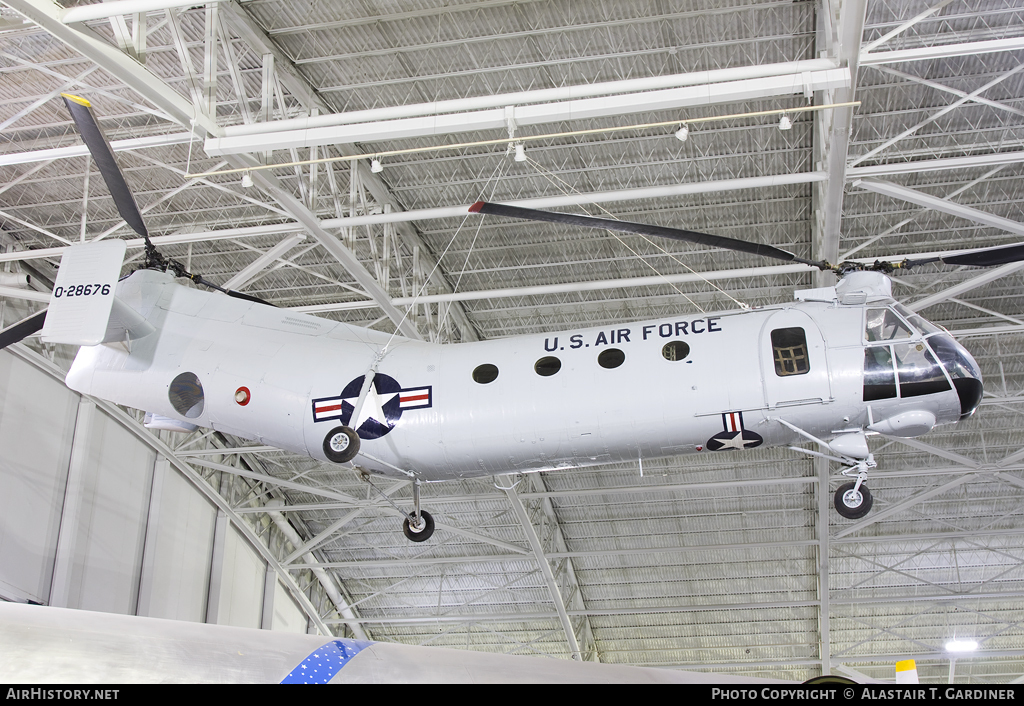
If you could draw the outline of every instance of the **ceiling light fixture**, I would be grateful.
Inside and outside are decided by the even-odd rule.
[[[945,649],[949,652],[969,652],[977,650],[978,646],[978,642],[971,640],[963,640],[953,639],[945,644]]]
[[[515,146],[515,151],[514,160],[517,162],[525,162],[527,159],[525,152],[525,146],[521,143],[517,143]]]
[[[792,128],[792,122],[790,118],[786,115],[782,115],[779,121],[778,128],[783,131],[788,130]]]
[[[251,176],[248,172],[244,172],[241,180],[241,184],[243,188],[249,188],[253,186],[253,181]]]
[[[688,127],[685,123],[674,133],[676,138],[681,142],[685,142],[688,138],[689,131]]]
[[[372,159],[371,162],[370,171],[373,173],[379,173],[383,171],[383,168],[379,159]]]

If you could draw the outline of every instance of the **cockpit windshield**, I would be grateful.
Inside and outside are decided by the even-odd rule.
[[[869,342],[879,342],[910,338],[913,334],[910,328],[889,308],[869,308],[866,313],[865,339]]]
[[[981,372],[974,358],[950,336],[944,333],[930,336],[926,341],[949,374],[960,399],[962,419],[972,415],[981,402],[983,391]]]
[[[947,334],[941,334],[929,337],[928,342],[953,379],[970,378],[981,379],[981,374],[977,364],[970,355]]]
[[[894,303],[893,308],[897,312],[913,326],[919,331],[924,334],[941,333],[942,329],[928,321],[919,315],[911,311],[904,306],[898,303]]]

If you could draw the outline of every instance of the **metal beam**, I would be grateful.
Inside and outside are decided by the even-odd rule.
[[[847,69],[824,70],[696,86],[557,102],[514,106],[514,123],[520,127],[626,115],[636,113],[729,103],[783,95],[802,94],[806,91],[835,89],[847,86],[851,80]],[[384,141],[488,130],[507,130],[509,114],[504,108],[416,117],[229,137],[216,136],[206,140],[205,149],[210,156],[256,153],[273,150]]]
[[[242,39],[246,44],[264,55],[272,57],[278,79],[285,88],[300,101],[310,114],[336,114],[335,110],[316,93],[290,59],[238,3],[231,0],[220,5],[222,18]],[[432,275],[431,283],[441,291],[452,291],[432,254],[412,225],[399,225],[397,229],[411,251],[419,249],[421,262]],[[389,205],[392,213],[400,213],[403,208],[382,179],[376,174],[370,172],[367,165],[359,165],[359,181],[382,207]],[[479,340],[479,337],[460,304],[452,308],[453,319],[461,332],[463,341]],[[325,221],[323,225],[327,228],[347,228],[349,223],[329,223]],[[354,147],[342,145],[338,148],[344,154],[354,154]]]
[[[972,479],[972,474],[966,474],[942,485],[914,496],[901,503],[889,507],[883,510],[875,510],[869,518],[846,528],[835,534],[834,538],[840,538],[863,529],[868,526],[893,515],[897,514],[934,496],[948,491]]]
[[[939,198],[912,188],[890,182],[873,179],[864,178],[854,180],[851,185],[876,193],[888,196],[985,225],[1002,229],[1024,237],[1024,223],[985,212],[978,209]]]
[[[72,146],[24,152],[9,153],[0,155],[0,166],[41,162],[80,157],[89,155],[88,148],[83,144]],[[173,133],[144,137],[110,141],[111,148],[115,152],[127,151],[155,147],[184,144],[196,139],[194,134],[187,132],[183,133]]]
[[[892,146],[901,140],[914,134],[922,128],[938,119],[944,115],[953,111],[987,90],[1006,80],[1024,69],[1024,63],[1009,70],[953,103],[937,111],[911,127],[904,130],[898,135],[883,142],[878,146],[859,156],[851,162],[849,166],[855,166]]]
[[[253,262],[223,284],[223,288],[235,290],[240,289],[261,271],[299,243],[306,239],[304,234],[298,233],[284,239],[272,248],[260,256]]]
[[[1024,162],[1024,151],[1012,151],[1010,152],[973,154],[968,156],[916,161],[910,161],[859,167],[850,167],[847,171],[847,179],[857,179],[867,177],[937,171],[969,169],[979,167],[989,167],[1006,164],[1016,164]]]
[[[550,565],[544,554],[544,550],[536,531],[522,502],[516,493],[514,485],[503,489],[522,528],[533,551],[534,556],[539,566],[550,596],[568,642],[570,652],[574,660],[581,661],[580,649],[574,629],[567,613],[565,604]]]
[[[191,7],[204,4],[220,2],[222,0],[109,0],[94,4],[71,7],[62,11],[59,16],[59,20],[65,24],[70,24],[108,18],[119,15],[143,13],[182,7]]]
[[[84,24],[79,23],[72,27],[63,24],[60,19],[65,9],[50,0],[5,0],[6,4],[35,23],[72,49],[99,65],[166,113],[182,126],[194,125],[205,133],[220,135],[220,129],[211,119],[201,113],[164,82],[142,66],[102,39]]]
[[[812,253],[814,259],[835,262],[838,258],[843,199],[846,184],[845,173],[847,166],[849,141],[852,130],[853,107],[842,107],[815,115],[816,147],[827,162],[828,180],[817,187],[817,200],[820,213],[816,214]],[[847,69],[850,79],[847,85],[826,91],[826,102],[850,102],[854,100],[859,55],[866,10],[866,0],[845,0],[841,5],[833,44],[836,58],[841,66]],[[829,272],[815,275],[815,286],[826,286],[835,280]],[[834,3],[822,2],[822,11],[829,14],[829,22],[823,24],[829,28],[834,17]]]
[[[839,68],[834,60],[825,58],[772,64],[756,65],[664,76],[655,76],[608,82],[602,82],[504,94],[487,94],[477,97],[395,106],[357,111],[334,112],[313,116],[261,123],[229,126],[224,127],[224,137],[230,137],[266,133],[273,133],[430,115],[436,115],[500,107],[559,101],[566,101],[584,98],[698,85],[705,85],[788,75],[793,76]]]
[[[62,8],[49,0],[11,0],[10,5],[72,48],[122,80],[131,88],[145,97],[181,124],[191,126],[202,135],[220,135],[220,130],[214,122],[145,68],[94,35],[88,27],[78,24],[73,29],[64,25],[57,19]],[[390,298],[358,260],[355,255],[323,227],[316,215],[285,189],[273,175],[263,171],[254,173],[254,179],[333,256],[340,262],[372,299],[376,301],[402,334],[413,339],[422,338],[410,320],[390,303]],[[254,166],[258,163],[250,157],[233,156],[228,159],[235,168]]]
[[[939,11],[954,0],[941,0],[938,4],[920,13],[909,20],[904,22],[894,29],[886,33],[880,37],[865,45],[861,50],[865,53],[870,52],[879,46],[902,33],[916,24]]]
[[[1024,268],[1024,262],[1012,262],[984,272],[972,278],[934,294],[911,303],[906,304],[907,308],[913,311],[920,311],[928,307],[976,288]]]
[[[881,64],[901,63],[962,56],[973,56],[988,53],[1008,51],[1017,51],[1024,48],[1024,37],[1012,37],[1010,38],[986,41],[928,46],[911,49],[882,52],[862,52],[858,62],[862,66],[871,66]]]

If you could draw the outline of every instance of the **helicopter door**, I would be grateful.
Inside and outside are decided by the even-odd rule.
[[[808,315],[798,310],[791,309],[778,312],[771,316],[762,329],[761,358],[765,393],[769,408],[808,402],[825,402],[832,398],[827,364],[825,342],[816,324]]]

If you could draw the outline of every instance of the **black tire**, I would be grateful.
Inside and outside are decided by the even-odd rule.
[[[352,460],[359,453],[360,440],[355,431],[346,426],[340,426],[331,430],[325,437],[323,444],[323,450],[329,461],[336,463],[345,463]]]
[[[421,542],[425,541],[431,537],[435,528],[435,524],[431,514],[425,511],[420,512],[423,527],[418,531],[414,530],[408,517],[403,522],[403,532],[409,541],[417,542]]]
[[[843,517],[849,519],[859,519],[868,514],[872,507],[873,499],[869,488],[862,483],[856,496],[847,497],[847,493],[854,490],[856,482],[848,482],[838,488],[834,496],[834,504],[837,511]]]

